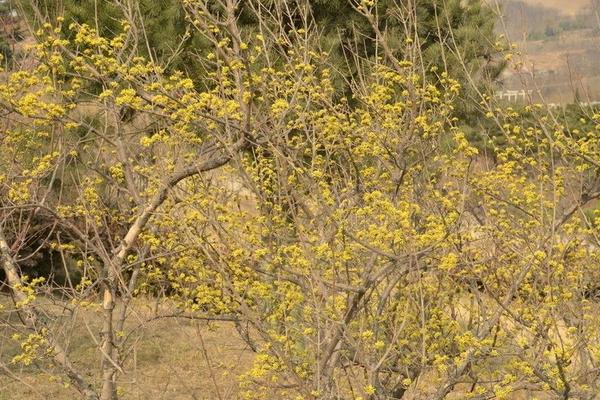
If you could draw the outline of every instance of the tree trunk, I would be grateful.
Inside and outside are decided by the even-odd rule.
[[[103,317],[102,340],[101,350],[102,352],[102,377],[103,381],[102,385],[101,400],[117,400],[116,383],[116,355],[114,339],[113,320],[113,316],[115,304],[115,292],[112,284],[109,282],[104,289],[103,304]]]

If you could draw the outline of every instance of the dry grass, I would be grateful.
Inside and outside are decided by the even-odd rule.
[[[568,15],[575,15],[586,8],[590,6],[590,0],[523,0],[525,3],[538,6],[542,6],[550,8],[554,8],[558,10],[562,13]]]
[[[119,389],[124,400],[167,399],[171,400],[186,399],[208,400],[237,398],[238,381],[235,377],[241,374],[251,363],[252,353],[239,338],[233,326],[227,323],[210,324],[196,320],[168,318],[161,318],[146,323],[129,339],[133,346],[124,366],[125,374],[120,378]],[[11,358],[19,352],[18,344],[9,338],[11,330],[2,323],[0,343],[0,359],[15,375],[0,370],[0,400],[43,400],[50,399],[63,400],[80,398],[76,391],[35,367],[20,367],[10,364]],[[90,336],[90,331],[98,340],[99,318],[95,312],[88,310],[79,313],[74,320],[73,329],[66,329],[64,337],[71,357],[76,367],[87,372],[87,377],[92,380],[100,376],[100,356]],[[137,305],[137,314],[133,316],[130,328],[138,325],[138,321],[150,317],[150,307]]]
[[[556,9],[563,14],[569,16],[574,16],[589,7],[591,3],[591,0],[520,0],[525,4],[533,6],[542,6],[548,8]],[[507,0],[485,0],[491,4],[502,4]]]
[[[132,350],[124,365],[125,374],[120,377],[119,387],[123,400],[230,400],[239,398],[239,383],[237,376],[244,373],[252,363],[253,354],[239,338],[233,326],[227,323],[208,323],[190,319],[160,318],[143,324],[130,339]],[[77,392],[48,373],[43,372],[34,366],[20,367],[10,364],[11,358],[19,352],[18,344],[9,338],[11,333],[8,321],[1,321],[0,326],[0,361],[10,368],[10,374],[0,368],[0,400],[68,400],[81,398]],[[100,356],[89,332],[97,336],[100,329],[100,317],[96,311],[86,310],[80,312],[73,320],[72,330],[66,325],[64,339],[75,366],[82,371],[86,371],[86,377],[98,386],[100,373]],[[154,312],[150,301],[138,299],[135,305],[136,313],[131,315],[129,328],[137,327],[140,322],[150,320]],[[408,400],[425,400],[422,394],[435,392],[437,377],[432,373],[422,377],[418,386],[419,395],[409,392],[404,396]],[[508,400],[551,399],[551,395],[538,392],[521,391],[508,396]],[[467,323],[469,302],[465,299],[458,304],[459,323]],[[448,399],[453,400],[463,399],[470,388],[466,384],[457,386],[456,390]],[[166,306],[158,312],[165,313],[169,311]],[[0,301],[8,307],[8,298]],[[359,381],[362,375],[357,371],[356,377]],[[355,383],[359,388],[366,382]],[[494,364],[487,367],[493,369]]]
[[[521,69],[507,68],[503,74],[504,90],[534,89],[535,94],[540,89],[544,101],[552,103],[572,103],[575,99],[577,93],[581,101],[594,101],[600,99],[600,73],[597,67],[600,62],[600,57],[597,51],[597,47],[600,39],[589,30],[580,30],[571,32],[564,32],[557,40],[531,41],[522,43],[518,46],[524,55],[522,59],[523,63]],[[539,97],[534,101],[542,101]]]

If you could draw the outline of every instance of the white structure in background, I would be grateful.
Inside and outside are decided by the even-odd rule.
[[[530,98],[533,92],[532,90],[507,90],[505,91],[499,91],[494,94],[495,98],[502,100],[506,100],[510,102],[516,102],[520,99],[524,101]]]
[[[15,18],[19,15],[18,14],[17,10],[11,7],[10,10],[10,17]],[[9,0],[0,0],[0,6],[3,6],[8,4],[9,2]]]

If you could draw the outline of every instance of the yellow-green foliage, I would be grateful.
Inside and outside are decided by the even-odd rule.
[[[215,45],[205,58],[210,85],[200,89],[182,72],[168,74],[150,59],[123,56],[132,39],[131,26],[123,22],[123,32],[110,40],[98,36],[93,27],[72,25],[72,39],[60,38],[60,29],[44,25],[34,52],[39,63],[30,70],[11,72],[0,86],[0,102],[16,117],[2,138],[0,181],[9,206],[25,211],[36,205],[73,241],[61,250],[77,255],[78,265],[90,272],[75,289],[71,305],[99,302],[88,289],[96,284],[122,294],[157,293],[160,286],[182,310],[211,318],[227,317],[249,327],[247,338],[257,350],[255,362],[239,380],[244,398],[377,398],[407,391],[424,398],[505,398],[527,389],[566,399],[571,392],[583,397],[594,393],[599,358],[597,306],[582,294],[598,276],[597,226],[581,210],[598,196],[599,127],[589,132],[571,132],[540,105],[528,108],[534,119],[483,100],[482,105],[507,144],[495,152],[496,162],[481,155],[461,130],[453,112],[461,94],[461,84],[441,72],[435,84],[428,82],[416,57],[399,61],[388,56],[369,58],[345,94],[334,90],[328,56],[297,31],[289,36],[253,35],[244,36],[226,24],[217,24],[197,2],[189,2],[193,25]],[[22,353],[12,360],[27,365],[47,353],[49,331],[22,336]],[[49,195],[48,178],[59,172],[69,196]],[[16,305],[18,309],[35,303],[36,279],[16,289],[26,293],[27,302]],[[118,253],[147,209],[150,213],[123,256]],[[203,161],[228,156],[218,171],[199,171]],[[111,326],[115,344],[128,334]],[[171,182],[168,178],[188,169],[187,179]],[[134,112],[130,121],[122,117],[124,110]],[[133,270],[140,280],[128,286]]]

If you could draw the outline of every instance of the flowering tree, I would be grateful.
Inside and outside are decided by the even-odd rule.
[[[376,15],[375,2],[350,3],[356,14],[372,26],[375,53],[369,58],[356,51],[355,74],[347,84],[350,96],[333,83],[334,64],[320,45],[319,31],[300,4],[247,2],[260,24],[250,33],[238,26],[236,1],[184,1],[190,28],[212,45],[199,58],[207,73],[201,83],[177,72],[172,73],[136,52],[144,31],[132,19],[122,21],[120,33],[107,40],[88,25],[71,25],[69,38],[62,37],[62,18],[38,31],[34,67],[4,72],[0,102],[5,118],[1,136],[0,256],[12,303],[2,310],[8,324],[22,351],[8,360],[15,366],[49,361],[48,371],[68,381],[84,398],[109,400],[121,397],[118,385],[135,362],[129,356],[135,327],[129,323],[136,296],[167,296],[170,315],[232,323],[256,356],[240,378],[239,398],[345,399],[349,398],[506,399],[519,392],[549,398],[593,398],[598,391],[598,323],[592,297],[598,266],[598,222],[586,207],[600,196],[596,114],[586,119],[586,131],[571,130],[542,105],[532,105],[522,112],[503,108],[472,86],[493,135],[505,138],[504,145],[495,147],[495,162],[481,155],[460,130],[454,111],[462,86],[446,72],[422,64],[418,42],[391,40]],[[61,338],[65,320],[84,309],[95,310],[102,324],[99,334],[88,337],[102,363],[99,371],[83,371],[72,362]],[[48,281],[24,275],[22,265],[40,251],[52,251],[69,273],[76,267],[81,277],[70,279],[50,298]],[[416,9],[399,5],[390,14],[400,22],[419,23]],[[290,14],[303,16],[301,27],[285,24]],[[456,62],[470,72],[456,51]]]

